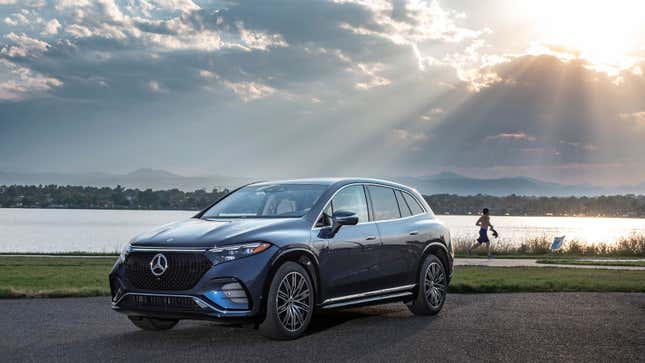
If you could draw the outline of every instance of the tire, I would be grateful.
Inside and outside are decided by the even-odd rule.
[[[407,304],[410,311],[416,315],[435,315],[441,311],[446,298],[448,283],[444,265],[437,256],[430,254],[425,259],[419,274],[417,285],[418,287],[415,299]]]
[[[264,320],[259,327],[260,333],[269,338],[279,340],[286,340],[298,338],[306,332],[313,314],[314,304],[314,294],[313,285],[308,273],[300,264],[288,261],[279,267],[272,278],[267,298],[266,315]]]
[[[139,328],[143,330],[150,331],[157,331],[168,330],[174,327],[180,320],[168,319],[164,319],[152,318],[144,317],[132,316],[128,317],[133,324]]]

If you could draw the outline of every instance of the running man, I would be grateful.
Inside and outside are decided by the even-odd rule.
[[[491,257],[490,252],[490,241],[487,233],[489,228],[493,232],[494,237],[498,233],[494,230],[493,226],[490,222],[489,210],[488,208],[484,208],[480,217],[477,221],[475,225],[480,227],[479,233],[479,237],[476,241],[468,250],[468,254],[470,255],[473,249],[477,248],[483,243],[485,243],[487,248],[487,255],[489,259]]]

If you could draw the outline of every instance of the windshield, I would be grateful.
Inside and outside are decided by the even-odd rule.
[[[290,218],[301,217],[309,211],[328,187],[324,185],[314,184],[269,184],[271,185],[246,186],[231,194],[213,206],[204,213],[202,218]]]

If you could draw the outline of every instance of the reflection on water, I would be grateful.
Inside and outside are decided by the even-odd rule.
[[[566,236],[566,241],[574,239],[587,244],[605,243],[611,244],[621,237],[634,233],[640,233],[645,234],[645,219],[619,218],[566,217],[533,217],[491,216],[491,222],[500,235],[500,241],[515,246],[527,239],[546,236],[549,240],[556,236]],[[466,239],[477,239],[478,227],[474,226],[478,216],[438,216],[450,229],[453,238]]]
[[[121,245],[137,234],[166,223],[191,217],[195,211],[148,211],[114,210],[22,209],[0,209],[0,252],[47,252],[70,251],[109,252],[117,251]],[[634,232],[645,234],[645,219],[597,218],[553,217],[526,217],[492,216],[492,223],[500,233],[500,239],[510,244],[519,244],[525,239],[534,237],[566,235],[568,240],[577,239],[591,243],[605,242],[610,243],[621,237]],[[478,228],[474,226],[477,216],[438,216],[450,227],[453,238],[476,239]]]

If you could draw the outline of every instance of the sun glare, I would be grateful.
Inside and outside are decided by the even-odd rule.
[[[549,49],[553,52],[572,58],[582,58],[588,60],[596,69],[606,71],[611,74],[634,65],[638,51],[642,54],[645,50],[645,26],[643,22],[645,18],[645,1],[637,0],[617,0],[609,1],[587,0],[545,0],[541,1],[529,1],[526,5],[529,17],[535,21],[533,25],[535,40],[544,49]]]

